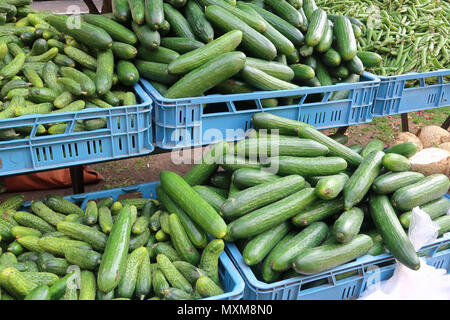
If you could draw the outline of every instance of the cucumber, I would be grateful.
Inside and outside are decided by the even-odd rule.
[[[35,215],[36,214],[39,217],[44,220],[48,223],[54,226],[55,226],[60,222],[64,221],[66,217],[62,214],[56,212],[51,209],[44,204],[43,202],[39,201],[32,201],[31,205],[31,209]]]
[[[205,271],[209,278],[211,278],[217,285],[221,285],[219,277],[219,260],[220,256],[224,250],[225,245],[223,239],[214,239],[207,245],[201,255],[200,262],[198,267],[202,270]]]
[[[114,224],[107,241],[98,273],[97,283],[100,290],[106,293],[114,290],[117,286],[120,279],[116,276],[123,274],[126,263],[132,224],[131,221],[131,208],[129,205],[125,205],[121,210]]]
[[[41,286],[35,287],[34,289],[30,291],[30,293],[23,299],[26,300],[51,300],[50,294],[49,287],[45,285],[43,285]]]
[[[225,171],[220,171],[213,175],[210,179],[212,185],[221,190],[222,194],[225,198],[227,195],[227,193],[223,194],[223,192],[227,192],[230,186],[231,181],[231,177],[229,173]]]
[[[328,232],[328,228],[326,224],[322,222],[315,222],[297,234],[283,245],[282,249],[277,252],[277,254],[272,257],[272,269],[277,272],[282,272],[288,270],[291,266],[293,259],[298,255],[308,248],[314,247],[321,243],[325,238]]]
[[[21,51],[16,55],[12,61],[7,64],[7,65],[0,69],[0,80],[4,79],[8,79],[14,77],[21,70],[25,63],[25,59],[26,57],[25,53]]]
[[[326,66],[331,68],[338,67],[341,63],[341,58],[338,52],[332,48],[329,49],[329,50],[324,53],[322,57],[322,61]]]
[[[119,78],[120,83],[127,86],[133,86],[138,82],[140,77],[138,69],[135,66],[132,62],[125,60],[120,60],[116,65],[118,78]]]
[[[246,189],[234,194],[227,199],[221,208],[220,213],[225,219],[230,220],[241,217],[242,216],[257,209],[286,197],[301,190],[304,184],[304,180],[301,176],[295,175],[284,177],[274,181],[261,184]]]
[[[170,234],[169,221],[168,223],[170,214],[168,212],[164,211],[160,214],[160,219],[161,229],[164,233],[169,234]]]
[[[161,183],[164,190],[174,202],[178,205],[196,222],[207,232],[213,236],[219,238],[224,237],[227,231],[227,227],[224,221],[214,209],[198,194],[193,190],[191,186],[175,173],[169,171],[163,170],[160,174]]]
[[[357,54],[358,57],[362,62],[365,67],[370,68],[376,67],[380,65],[382,61],[382,57],[378,54],[374,52],[362,51],[358,51]]]
[[[197,69],[193,70],[178,81],[167,91],[165,97],[173,99],[185,97],[189,97],[202,95],[206,91],[212,88],[216,85],[238,73],[243,68],[245,61],[245,55],[241,52],[227,52],[219,55],[206,63]]]
[[[64,257],[66,248],[73,246],[79,248],[83,249],[88,250],[92,249],[88,243],[81,241],[62,238],[54,237],[41,237],[37,242],[40,248],[52,254],[59,256]]]
[[[297,128],[305,126],[311,126],[307,124],[299,121],[293,120],[279,116],[266,112],[260,112],[252,115],[251,121],[255,128],[259,129],[274,130],[278,130],[278,134],[283,135],[297,136]],[[311,140],[316,140],[315,138]],[[320,141],[317,142],[321,143]]]
[[[365,254],[373,245],[372,239],[368,236],[364,234],[359,234],[352,241],[342,244],[330,244],[307,249],[294,258],[293,263],[293,268],[297,273],[309,275],[325,271],[350,261]]]
[[[91,200],[86,204],[86,206],[84,214],[84,220],[85,224],[89,225],[93,225],[97,223],[98,219],[98,209],[97,204],[95,201]]]
[[[112,11],[115,18],[119,21],[123,23],[128,21],[131,17],[131,12],[127,0],[112,0]]]
[[[431,201],[421,206],[420,205],[420,209],[426,212],[433,220],[441,216],[446,214],[450,208],[450,201],[444,197],[438,199]],[[412,216],[412,211],[402,213],[399,217],[401,223],[405,228],[409,228],[411,216]]]
[[[273,12],[283,19],[288,22],[292,25],[297,28],[301,27],[303,22],[302,17],[298,10],[285,0],[266,0],[265,3]]]
[[[45,258],[46,259],[43,261],[39,259],[38,260],[39,271],[46,272],[52,273],[58,275],[65,275],[67,272],[69,265],[69,264],[65,259],[61,258],[56,258],[50,254],[49,253],[49,257]]]
[[[246,215],[235,220],[228,225],[229,235],[230,239],[238,239],[252,237],[270,229],[291,218],[297,214],[300,211],[314,202],[316,197],[312,188],[305,188],[283,199],[256,210]]]
[[[357,169],[352,175],[345,185],[344,190],[344,197],[345,209],[348,210],[359,203],[368,192],[373,182],[378,175],[381,168],[383,158],[385,154],[381,151],[372,151],[365,159]]]
[[[297,52],[293,43],[286,37],[280,32],[276,29],[270,24],[265,21],[252,7],[246,4],[239,3],[238,8],[253,15],[258,17],[266,23],[266,29],[262,34],[273,43],[279,53],[290,56]]]
[[[18,299],[22,299],[26,297],[31,292],[34,287],[33,283],[26,279],[21,272],[16,269],[12,267],[9,267],[0,272],[0,285],[5,288],[7,292]]]
[[[27,227],[36,229],[43,233],[55,231],[55,228],[51,225],[41,218],[35,215],[22,211],[17,211],[14,215],[14,220],[21,225]]]
[[[168,3],[164,3],[163,6],[165,18],[169,23],[174,33],[179,37],[190,38],[188,39],[196,40],[194,33],[185,17],[176,9]]]
[[[129,8],[130,8],[131,16],[133,21],[140,25],[144,23],[145,21],[145,11],[144,0],[128,0]]]
[[[111,89],[113,80],[114,66],[114,56],[112,51],[113,50],[109,49],[98,53],[97,58],[97,67],[95,80],[96,92],[100,95],[106,94]]]
[[[135,290],[134,294],[141,300],[142,300],[150,293],[152,284],[152,276],[150,258],[147,250],[145,250],[144,255],[140,264],[137,272],[137,276]]]
[[[286,221],[274,228],[266,231],[258,235],[250,240],[246,245],[242,252],[242,255],[245,263],[250,266],[256,265],[264,259],[270,251],[274,248],[277,243],[283,239],[285,235],[289,232],[291,228],[289,222]]]
[[[370,198],[370,210],[371,216],[376,227],[382,238],[385,245],[393,256],[400,262],[412,270],[418,270],[420,267],[420,260],[410,240],[404,230],[387,196],[383,195],[372,195]]]
[[[101,232],[91,227],[83,225],[73,222],[66,221],[62,221],[57,224],[57,230],[76,240],[84,241],[90,244],[94,249],[102,251],[104,250],[107,242],[108,237]]]
[[[357,153],[345,146],[337,142],[331,138],[322,133],[316,129],[310,126],[298,126],[298,133],[299,137],[311,139],[316,141],[328,147],[331,155],[340,157],[346,160],[349,166],[358,166],[364,159]]]
[[[331,76],[338,79],[346,79],[349,77],[350,73],[348,69],[343,65],[338,66],[340,67],[334,68],[329,70]]]
[[[35,236],[27,236],[17,239],[17,240],[21,245],[29,251],[33,252],[37,252],[40,253],[45,251],[38,245],[38,242],[39,238]],[[5,236],[6,235],[2,234],[2,237],[5,238]],[[0,223],[0,227],[1,229],[1,225]]]
[[[188,53],[183,54],[171,62],[168,67],[170,73],[177,74],[184,74],[201,66],[221,53],[233,51],[242,41],[242,32],[238,30],[233,30],[218,38],[208,44]]]
[[[130,252],[142,246],[145,246],[149,240],[150,238],[150,230],[148,229],[146,229],[143,233],[135,236],[130,239],[129,246],[129,252]]]
[[[302,82],[305,81],[313,79],[315,77],[315,73],[314,69],[307,65],[303,64],[294,64],[289,66],[294,72],[294,80]]]
[[[450,186],[450,182],[449,178],[442,174],[432,174],[422,179],[417,182],[401,188],[395,191],[391,199],[392,203],[396,209],[404,211],[410,210],[415,207],[422,205],[431,201],[437,199],[446,194]]]
[[[384,153],[394,153],[402,155],[407,158],[411,158],[414,154],[418,152],[418,148],[416,144],[413,142],[405,142],[393,146],[386,149]]]
[[[264,282],[269,283],[275,282],[280,277],[281,273],[275,272],[272,268],[273,263],[274,259],[281,251],[284,247],[286,243],[294,237],[298,233],[295,231],[291,231],[279,241],[276,245],[270,252],[267,256],[262,263],[260,272],[262,278]]]
[[[352,25],[349,19],[344,16],[337,16],[334,22],[334,33],[336,37],[336,44],[337,50],[341,56],[344,61],[350,61],[356,56],[357,52],[357,43],[354,34]]]
[[[319,200],[313,203],[306,209],[304,209],[296,213],[292,219],[293,224],[296,226],[306,226],[312,224],[313,222],[320,221],[334,214],[341,212],[344,208],[344,203],[342,199],[338,198],[339,199],[327,200]]]
[[[151,49],[155,49],[159,47],[161,39],[160,34],[156,31],[151,30],[151,28],[147,25],[139,25],[133,21],[132,24],[132,28],[136,35],[138,39],[140,44],[145,47]]]
[[[164,254],[169,260],[173,262],[176,261],[181,261],[181,258],[176,251],[169,242],[158,242],[151,246],[154,250],[156,255],[159,254]]]
[[[322,179],[316,184],[315,188],[315,192],[317,196],[321,199],[326,200],[330,200],[336,198],[340,194],[349,178],[347,174],[343,173],[339,173],[341,174],[335,175],[327,176]]]
[[[146,48],[142,46],[138,48],[138,58],[144,60],[153,62],[169,64],[180,56],[177,52],[170,49],[159,46],[156,50],[149,50]]]
[[[375,150],[382,151],[383,151],[384,147],[384,142],[378,139],[374,139],[369,142],[366,145],[361,153],[362,158],[366,158],[369,153]]]
[[[277,157],[268,158],[267,165],[278,169],[278,175],[290,175],[294,174],[304,176],[304,177],[320,175],[334,175],[344,171],[347,167],[347,162],[343,158],[337,157],[302,157],[281,156]]]
[[[309,46],[313,47],[317,46],[327,30],[328,25],[327,14],[321,9],[315,9],[311,15],[308,19],[308,28],[307,32],[305,36],[305,43]]]
[[[255,57],[271,61],[276,57],[277,53],[276,47],[274,46],[272,42],[254,29],[228,11],[216,5],[213,5],[206,8],[206,17],[216,26],[220,29],[227,32],[234,30],[238,30],[242,31],[242,47],[251,55]]]
[[[246,168],[242,168],[237,170],[233,172],[232,178],[233,182],[237,187],[242,189],[258,185],[269,182],[273,182],[277,180],[281,179],[281,177],[271,173],[263,170]]]
[[[201,276],[197,281],[195,285],[195,288],[198,293],[204,298],[211,297],[223,294],[224,292],[222,288],[212,281],[209,277],[205,276]]]
[[[83,269],[80,273],[80,286],[79,299],[77,300],[95,300],[96,294],[96,279],[94,273],[90,271],[84,270]]]
[[[333,26],[329,20],[327,20],[325,25],[325,29],[321,38],[319,42],[315,47],[315,51],[322,53],[326,52],[331,48],[334,34],[333,33]]]
[[[38,230],[31,228],[20,226],[13,226],[10,230],[11,235],[15,237],[16,239],[27,236],[32,236],[41,237],[42,235],[42,233]]]
[[[303,6],[302,6],[306,16],[307,16],[308,20],[311,19],[311,16],[313,12],[317,9],[318,9],[317,4],[316,6],[315,0],[303,0]]]
[[[411,163],[410,162],[407,158],[401,155],[393,153],[388,153],[386,154],[385,154],[382,160],[382,164],[386,169],[391,171],[394,172],[402,172],[409,171],[411,167]]]
[[[345,65],[349,71],[350,72],[354,74],[361,75],[362,75],[364,71],[364,67],[362,62],[356,55],[352,60],[346,61]]]
[[[68,16],[52,14],[47,18],[47,22],[59,31],[74,38],[74,39],[91,47],[101,50],[106,50],[112,46],[112,39],[110,35],[103,29],[83,21],[77,21],[77,28],[69,27],[73,23]]]
[[[148,26],[149,25],[153,30],[157,30],[160,29],[161,25],[164,21],[165,15],[164,17],[163,0],[145,0],[145,20]]]
[[[225,197],[210,189],[210,187],[206,186],[194,186],[193,189],[203,197],[215,210],[219,212],[226,199]]]
[[[139,247],[131,252],[128,257],[124,273],[120,278],[117,288],[116,292],[118,297],[127,298],[131,298],[133,295],[135,290],[137,278],[139,267],[143,259],[148,255],[147,251],[145,247]]]
[[[200,255],[189,239],[179,219],[176,214],[171,214],[169,218],[169,226],[170,230],[171,240],[178,253],[183,260],[195,265],[197,265],[200,261]]]
[[[137,38],[135,34],[130,30],[121,24],[111,19],[109,19],[101,15],[91,14],[83,14],[82,17],[83,21],[101,28],[105,30],[109,34],[113,40],[129,44],[129,45],[133,45],[137,43]],[[153,0],[149,2],[154,2]]]
[[[96,251],[83,249],[75,246],[67,246],[64,250],[64,256],[66,260],[72,264],[76,265],[83,269],[88,270],[96,270],[100,264],[102,257],[102,255]]]
[[[169,284],[166,279],[164,275],[156,263],[151,265],[152,275],[152,282],[153,290],[157,296],[163,297],[164,295],[164,291],[168,289],[169,288]]]
[[[175,288],[182,290],[188,293],[192,293],[193,289],[191,285],[176,268],[168,258],[163,254],[158,254],[156,257],[157,262],[160,269],[169,283]]]
[[[156,189],[158,197],[165,208],[171,212],[176,214],[180,220],[182,224],[184,229],[188,235],[192,243],[198,248],[202,248],[206,246],[208,241],[206,233],[183,211],[167,194],[163,189],[161,185],[157,185]]]
[[[282,64],[278,62],[273,61],[267,62],[269,61],[248,57],[245,62],[245,66],[255,68],[268,74],[278,79],[286,81],[290,81],[294,78],[294,74],[293,70],[289,67]]]
[[[363,211],[357,207],[353,207],[353,208],[341,214],[339,218],[335,222],[333,226],[332,233],[337,242],[342,243],[346,243],[352,240],[359,232],[363,221],[364,215]]]
[[[175,51],[179,53],[179,54],[183,54],[192,51],[206,45],[201,42],[193,39],[182,37],[165,37],[161,39],[161,46]]]
[[[149,220],[150,218],[145,216],[141,216],[137,218],[135,223],[133,224],[132,231],[133,234],[139,235],[148,230]]]
[[[202,9],[195,0],[188,0],[185,9],[185,15],[188,22],[193,32],[197,38],[206,43],[210,42],[214,40],[214,30],[210,23],[206,18],[204,13]]]
[[[287,90],[294,89],[298,88],[298,86],[286,81],[281,80],[266,73],[256,68],[246,65],[242,71],[241,74],[244,80],[252,86],[262,90]]]
[[[92,56],[77,48],[70,46],[65,46],[64,49],[64,53],[71,59],[83,67],[93,70],[97,70],[97,60]],[[68,62],[71,63],[71,61]]]
[[[397,172],[395,173],[391,172],[378,176],[374,181],[372,185],[372,189],[375,193],[380,194],[388,194],[392,193],[401,188],[415,183],[423,179],[424,175],[418,172],[411,172],[405,171],[407,172]]]
[[[434,220],[433,221],[438,224],[438,225],[440,228],[438,232],[438,236],[440,236],[449,231],[450,231],[450,216],[448,215],[444,215],[446,216],[442,216]]]
[[[191,284],[191,285],[195,285],[196,281],[202,276],[207,276],[206,272],[199,268],[185,261],[174,261],[173,264],[177,269]]]
[[[139,74],[149,80],[157,81],[161,83],[170,85],[174,83],[178,80],[178,77],[169,73],[167,64],[151,62],[147,61],[139,60],[135,60],[135,65],[139,72]]]
[[[300,30],[279,16],[251,2],[247,3],[246,4],[256,11],[264,20],[289,40],[296,46],[301,46],[304,42],[304,36]]]

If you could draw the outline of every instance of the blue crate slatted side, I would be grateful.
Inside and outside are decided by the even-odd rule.
[[[102,161],[113,160],[132,156],[145,155],[154,151],[152,125],[152,100],[138,83],[134,88],[138,105],[122,106],[104,109],[100,108],[90,108],[77,112],[25,116],[16,118],[0,120],[0,130],[28,126],[34,127],[29,137],[25,139],[0,141],[0,176],[24,173],[40,170],[52,169],[81,164],[85,164]],[[76,122],[86,120],[106,117],[108,127],[98,130],[79,132],[74,132]],[[67,123],[66,131],[62,134],[40,136],[35,134],[38,126],[55,123]]]
[[[159,183],[159,181],[154,182],[121,188],[109,189],[96,192],[66,196],[65,198],[80,205],[84,209],[88,201],[110,197],[116,200],[121,196],[139,193],[142,198],[157,199],[156,187]],[[224,251],[219,258],[219,274],[225,293],[221,295],[216,296],[205,299],[206,300],[240,300],[243,295],[245,285],[243,280],[238,271],[226,253]]]
[[[371,122],[372,118],[371,109],[375,93],[379,83],[379,77],[366,72],[361,77],[361,82],[355,83],[344,83],[331,86],[315,87],[303,87],[292,90],[270,91],[259,91],[251,93],[222,95],[218,94],[192,98],[166,99],[145,79],[141,80],[144,88],[150,95],[154,102],[154,124],[155,142],[157,146],[164,149],[182,148],[210,144],[221,140],[234,141],[244,138],[246,131],[252,127],[250,119],[256,113],[263,111],[269,112],[284,117],[309,123],[317,128],[322,129]],[[260,100],[275,98],[280,102],[277,107],[263,107]],[[331,100],[332,95],[339,91],[348,91],[348,97],[341,99]],[[203,110],[207,104],[207,110]],[[211,109],[218,112],[210,112]]]
[[[450,69],[419,73],[414,73],[385,77],[380,77],[381,81],[374,99],[372,111],[373,116],[384,116],[424,110],[443,107],[450,106],[450,80],[444,78],[450,76]],[[416,82],[416,86],[412,87],[406,87],[407,83],[412,81]],[[433,78],[435,84],[426,84],[428,78]]]
[[[330,270],[312,275],[296,277],[268,284],[257,279],[251,268],[245,263],[241,253],[234,243],[226,243],[226,250],[245,281],[244,300],[338,300],[358,298],[364,290],[380,281],[390,278],[393,273],[395,260],[391,254],[387,253],[377,256],[365,255],[353,261]],[[444,269],[450,272],[450,233],[432,243],[426,245],[419,250],[419,254],[424,257],[427,263],[435,268]],[[356,273],[343,279],[339,277],[347,273]],[[450,194],[445,194],[446,198],[450,199]]]

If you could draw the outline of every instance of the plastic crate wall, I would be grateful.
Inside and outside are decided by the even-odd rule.
[[[384,116],[424,110],[441,107],[450,106],[450,73],[450,69],[419,73],[411,73],[403,75],[399,75],[386,77],[380,77],[381,82],[379,86],[373,103],[372,112],[373,116]],[[426,84],[427,79],[434,80],[435,84]],[[411,87],[407,87],[408,83],[414,82],[415,86]]]
[[[145,89],[150,95],[154,102],[154,112],[155,142],[157,146],[164,149],[183,148],[210,144],[220,140],[235,141],[244,138],[246,131],[253,127],[250,120],[253,114],[264,111],[284,117],[309,123],[317,128],[322,129],[371,122],[372,118],[371,109],[376,89],[379,84],[379,77],[366,72],[361,77],[361,82],[355,83],[343,83],[330,86],[316,87],[302,87],[298,89],[274,91],[260,91],[243,94],[231,94],[225,95],[217,94],[191,98],[169,99],[165,98],[146,80],[141,81]],[[263,107],[260,100],[275,98],[279,101],[278,107]],[[330,98],[334,92],[349,90],[347,98],[332,100]],[[220,111],[214,113],[202,112],[205,105]],[[284,98],[293,98],[301,96],[298,103],[293,104]]]
[[[110,197],[116,200],[128,197],[139,197],[151,199],[157,199],[156,187],[159,183],[159,181],[154,182],[129,186],[127,187],[111,189],[88,193],[66,196],[65,198],[79,205],[84,210],[88,201]],[[240,274],[224,250],[219,259],[219,275],[225,293],[220,295],[204,299],[205,300],[239,300],[242,298],[245,284]],[[28,208],[31,203],[25,203],[23,208]]]
[[[102,161],[113,160],[133,156],[150,154],[154,149],[153,144],[152,121],[152,100],[138,83],[134,88],[138,105],[105,108],[89,108],[78,112],[32,115],[9,119],[0,120],[0,130],[28,126],[34,127],[28,138],[24,139],[3,141],[0,142],[0,176],[24,173],[42,170],[60,168],[80,164],[85,164]],[[74,132],[76,121],[81,120],[95,119],[96,118],[107,118],[107,127],[102,129],[90,131]],[[63,134],[37,136],[36,132],[38,125],[57,123],[66,122],[68,126]]]

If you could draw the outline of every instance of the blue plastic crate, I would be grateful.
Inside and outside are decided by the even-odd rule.
[[[88,201],[110,197],[116,200],[128,197],[139,197],[151,199],[157,199],[156,187],[159,183],[159,181],[154,182],[129,186],[121,188],[117,188],[88,193],[71,195],[64,197],[67,199],[78,204],[84,210]],[[245,284],[240,274],[224,250],[219,259],[219,275],[225,294],[220,295],[204,299],[205,300],[242,300]],[[24,208],[28,208],[30,204],[29,202],[24,204]]]
[[[28,126],[33,127],[30,137],[25,139],[0,141],[0,176],[37,171],[118,159],[133,156],[150,154],[154,149],[152,127],[152,100],[138,83],[134,88],[138,105],[109,108],[90,108],[77,112],[25,116],[9,119],[0,120],[0,130]],[[97,118],[107,118],[107,128],[92,131],[74,132],[76,121]],[[36,130],[39,124],[48,124],[66,122],[68,125],[64,134],[39,136],[36,135]]]
[[[380,81],[378,77],[366,72],[360,77],[362,82],[319,87],[303,87],[298,89],[275,91],[257,91],[252,93],[223,95],[217,94],[192,98],[168,99],[163,97],[148,81],[142,80],[143,87],[150,95],[154,102],[154,108],[155,142],[158,147],[166,149],[181,148],[210,144],[221,140],[228,141],[235,141],[244,138],[247,130],[252,127],[250,120],[253,114],[264,111],[288,118],[306,122],[320,129],[331,128],[370,122],[373,118],[370,112],[376,90]],[[261,99],[277,98],[280,104],[276,107],[262,108]],[[348,97],[344,99],[330,100],[331,93],[348,89]],[[281,98],[293,98],[302,96],[293,102],[288,102]],[[208,109],[214,108],[217,112],[204,111],[204,105],[209,105]]]
[[[444,78],[450,76],[450,69],[445,69],[431,72],[415,73],[385,77],[380,77],[381,81],[377,90],[373,104],[372,111],[373,116],[384,116],[424,110],[446,106],[450,106],[450,80]],[[426,85],[426,78],[435,78],[436,84]],[[415,86],[411,87],[407,87],[407,83],[415,82]]]
[[[355,299],[371,285],[375,285],[377,281],[385,280],[391,277],[395,268],[393,256],[389,253],[376,256],[365,255],[353,261],[330,270],[312,275],[304,275],[268,284],[257,279],[251,268],[245,264],[241,253],[234,243],[226,243],[226,249],[233,262],[237,267],[245,282],[244,300],[332,300]],[[428,264],[438,268],[445,269],[450,273],[450,235],[446,237],[442,237],[420,249],[419,254],[425,258]],[[352,272],[356,274],[342,279],[338,276]],[[450,198],[449,193],[445,197]]]

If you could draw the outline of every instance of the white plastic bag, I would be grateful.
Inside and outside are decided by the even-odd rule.
[[[361,294],[360,299],[363,300],[450,300],[450,276],[445,269],[435,269],[434,267],[427,265],[424,259],[420,258],[421,264],[419,270],[415,271],[408,268],[397,261],[394,273],[390,279],[383,281],[368,281],[368,289]],[[425,212],[416,207],[412,212],[410,227],[408,232],[408,236],[416,250],[433,241],[437,238],[439,227],[436,223],[432,221],[429,215]],[[374,275],[378,274],[375,271]]]

